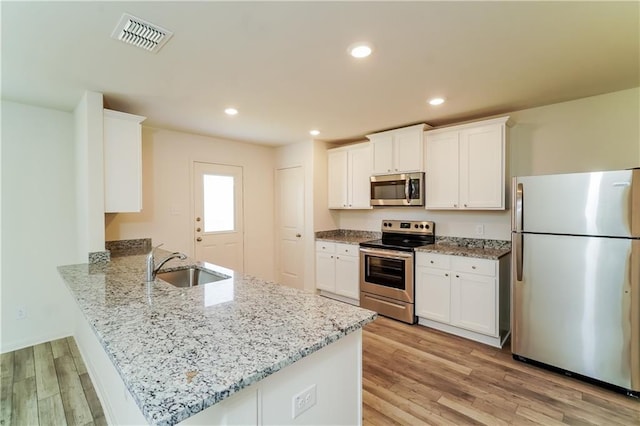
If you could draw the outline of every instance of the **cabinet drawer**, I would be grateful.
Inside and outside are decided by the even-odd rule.
[[[319,252],[331,253],[335,253],[336,247],[336,243],[329,242],[323,241],[316,241],[316,251]]]
[[[420,252],[416,254],[416,262],[417,266],[422,266],[432,268],[446,269],[450,269],[450,262],[451,256],[447,255],[428,253],[420,253]]]
[[[497,261],[494,260],[465,257],[456,256],[452,258],[452,269],[456,271],[491,276],[495,276],[496,274]]]
[[[360,255],[359,254],[359,245],[336,243],[335,246],[335,253],[339,255],[356,256]]]

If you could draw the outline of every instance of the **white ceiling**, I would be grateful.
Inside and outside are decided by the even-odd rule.
[[[104,93],[106,107],[148,117],[147,125],[264,144],[279,145],[311,139],[307,131],[316,127],[322,132],[318,139],[335,141],[359,139],[368,133],[420,122],[440,125],[640,86],[640,2],[128,2],[2,2],[2,99],[72,111],[85,89]],[[109,38],[124,11],[173,31],[173,37],[156,55]],[[374,45],[373,56],[357,61],[346,54],[347,47],[355,41],[368,41]],[[447,98],[446,104],[432,108],[425,100],[436,95]],[[228,105],[241,111],[235,118],[222,113]]]

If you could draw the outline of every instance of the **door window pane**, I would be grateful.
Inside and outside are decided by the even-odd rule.
[[[203,175],[204,198],[204,232],[215,232],[232,231],[235,229],[234,192],[234,178],[231,176],[215,175]]]

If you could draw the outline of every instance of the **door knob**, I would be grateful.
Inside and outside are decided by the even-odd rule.
[[[202,240],[201,236],[200,238],[199,236],[196,240],[196,241],[201,242]]]
[[[296,235],[297,238],[300,238],[301,236],[300,232],[299,234],[298,232]]]

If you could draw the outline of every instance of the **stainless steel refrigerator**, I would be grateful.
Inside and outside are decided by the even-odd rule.
[[[513,177],[512,246],[512,353],[516,359],[537,362],[614,386],[630,395],[638,396],[640,389],[640,169],[629,170],[521,177]]]

